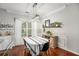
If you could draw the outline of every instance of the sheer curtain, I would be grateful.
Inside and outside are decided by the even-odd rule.
[[[32,21],[32,36],[42,36],[42,23],[38,21],[34,21],[33,23]]]

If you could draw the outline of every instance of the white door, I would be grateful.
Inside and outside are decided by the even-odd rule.
[[[16,19],[15,22],[15,45],[19,45],[23,44],[22,34],[21,30],[22,32],[22,21],[18,19]]]

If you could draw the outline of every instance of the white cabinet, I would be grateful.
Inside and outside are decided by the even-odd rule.
[[[63,28],[51,28],[50,31],[55,33],[52,35],[58,36],[58,47],[65,48],[67,47],[67,39],[68,39],[66,34]]]
[[[60,36],[59,39],[59,44],[58,42],[59,46],[59,47],[63,48],[67,48],[67,38],[64,34],[64,36]]]
[[[0,36],[0,50],[6,50],[4,49],[8,48],[9,44],[10,45],[12,41],[12,36]],[[13,44],[12,46],[9,48],[12,48]]]

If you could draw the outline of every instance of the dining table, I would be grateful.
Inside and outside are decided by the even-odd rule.
[[[48,39],[37,36],[32,36],[34,37],[24,37],[25,42],[26,40],[26,45],[30,52],[32,56],[36,56],[39,55],[40,52],[43,48],[44,44],[48,43],[50,41]]]

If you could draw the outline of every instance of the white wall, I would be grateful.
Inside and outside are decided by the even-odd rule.
[[[52,29],[52,31],[54,31],[59,37],[59,47],[65,48],[72,51],[79,53],[79,4],[70,4],[66,6],[66,8],[59,12],[53,14],[45,18],[47,19],[47,18],[51,20],[51,22],[57,21],[61,21],[63,23],[63,27],[62,28]]]

